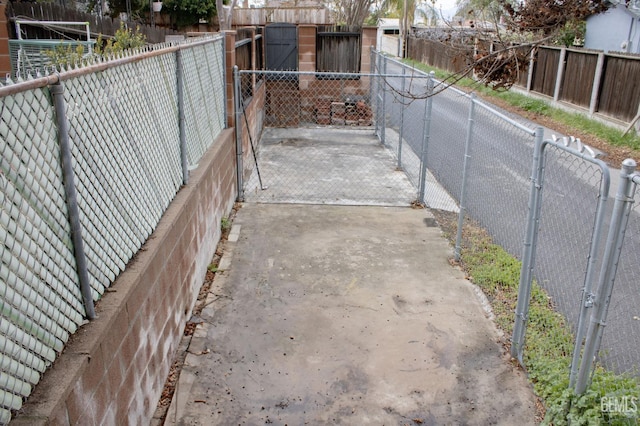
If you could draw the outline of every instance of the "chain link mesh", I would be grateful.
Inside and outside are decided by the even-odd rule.
[[[526,224],[534,143],[532,133],[519,128],[495,115],[492,110],[483,107],[482,103],[477,103],[474,117],[469,170],[467,178],[467,213],[491,234],[494,241],[515,257],[521,258],[523,241]]]
[[[137,60],[93,72],[75,72],[73,77],[62,81],[81,226],[93,300],[99,299],[154,230],[182,183],[183,176],[178,118],[177,60],[175,51],[144,56],[146,50]],[[0,424],[9,423],[12,410],[18,410],[42,374],[62,350],[69,337],[84,320],[85,310],[79,284],[64,187],[55,110],[48,88],[28,90],[0,98],[0,188],[0,206]],[[181,52],[185,61],[183,82],[188,164],[195,166],[225,126],[224,37],[217,37],[206,43],[183,47]]]
[[[10,410],[20,409],[23,397],[28,396],[44,371],[82,320],[84,312],[78,281],[67,213],[54,114],[47,91],[39,89],[0,99],[0,137],[3,142],[0,146],[1,155],[0,184],[2,188],[0,218],[0,256],[2,263],[0,276],[0,423],[6,423],[10,418]]]
[[[378,80],[377,93],[386,90],[385,97],[378,94],[378,105],[384,105],[384,115],[376,114],[378,128],[384,128],[382,139],[397,153],[400,138],[403,142],[401,165],[414,184],[418,185],[421,150],[424,139],[424,121],[430,120],[426,157],[429,174],[435,178],[436,184],[426,186],[425,203],[432,208],[440,208],[429,190],[444,192],[445,206],[460,203],[465,143],[469,124],[470,97],[452,87],[440,91],[436,81],[431,117],[426,116],[426,80],[414,77],[419,72],[396,61],[376,56],[373,61],[377,71],[387,76]],[[546,163],[543,197],[534,277],[550,296],[550,302],[566,319],[574,333],[579,317],[597,210],[603,176],[600,167],[552,146],[546,150]],[[534,146],[534,131],[523,119],[475,101],[466,188],[466,213],[490,233],[493,240],[516,258],[521,258],[528,211]],[[640,296],[637,290],[638,240],[640,223],[637,206],[631,214],[626,238],[599,358],[602,365],[614,372],[638,376],[640,337]],[[594,263],[591,281],[597,280],[601,265]],[[611,216],[612,201],[604,218]],[[601,235],[606,232],[608,224],[605,219]],[[596,257],[601,262],[603,247]]]
[[[640,268],[640,216],[640,191],[636,189],[633,208],[630,213],[611,299],[599,357],[600,362],[606,367],[638,377],[640,376],[640,327]],[[613,179],[618,178],[617,173],[614,173]]]
[[[272,72],[257,72],[254,77],[265,90],[264,124],[268,127],[259,146],[256,135],[252,135],[262,180],[261,186],[257,171],[252,173],[245,186],[246,201],[373,205],[409,205],[416,197],[415,190],[403,172],[396,169],[395,158],[375,138],[370,94],[371,82],[369,78],[353,74]],[[249,71],[240,71],[240,76],[251,75]],[[251,95],[244,91],[241,98],[246,99]]]

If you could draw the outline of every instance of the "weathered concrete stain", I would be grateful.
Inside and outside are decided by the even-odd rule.
[[[192,341],[190,352],[167,423],[186,424],[370,425],[423,424],[535,424],[534,396],[526,378],[509,361],[500,344],[500,336],[462,272],[449,265],[450,248],[437,227],[425,227],[424,218],[432,219],[428,211],[405,208],[272,205],[246,205],[239,211],[235,223],[242,227],[229,269],[216,277],[208,306],[203,313],[204,324]]]

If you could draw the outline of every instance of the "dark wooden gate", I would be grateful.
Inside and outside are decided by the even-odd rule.
[[[266,61],[266,70],[291,71],[298,71],[298,49],[297,28],[295,24],[281,23],[269,24],[265,29]]]

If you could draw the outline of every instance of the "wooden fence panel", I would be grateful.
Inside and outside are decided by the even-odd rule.
[[[359,27],[335,26],[319,26],[317,34],[316,58],[317,62],[316,66],[316,70],[320,72],[344,72],[348,73],[355,72],[360,72],[361,50],[361,32]]]
[[[7,12],[11,17],[44,21],[88,22],[91,31],[94,38],[101,34],[107,37],[115,35],[116,30],[120,27],[121,20],[108,17],[100,18],[94,15],[63,7],[54,3],[38,2],[13,2]],[[166,35],[181,34],[176,31],[167,28],[144,26],[140,26],[138,30],[145,35],[147,42],[152,43],[164,42]],[[55,40],[62,38],[60,31],[54,31],[33,26],[23,26],[27,38],[51,39]],[[75,34],[81,37],[87,32],[82,26],[63,30],[65,34]]]
[[[409,37],[408,44],[408,56],[413,59],[444,70],[457,73],[466,71],[473,53],[473,47],[471,46],[466,49],[457,49],[441,42],[413,37]]]
[[[538,49],[535,63],[534,64],[532,87],[531,90],[548,96],[553,97],[554,93],[556,77],[558,69],[558,62],[560,54],[560,50],[554,49]]]
[[[619,57],[609,55],[605,57],[605,63],[597,111],[603,114],[620,119],[627,122],[631,121],[637,114],[640,102],[640,84],[637,84],[637,80],[640,75],[640,59]]]
[[[559,100],[568,102],[583,107],[588,108],[590,105],[591,96],[593,88],[594,75],[595,75],[598,57],[597,53],[583,51],[566,50],[565,67]]]
[[[532,47],[528,46],[524,48],[520,48],[526,53],[527,60],[526,64],[522,64],[522,69],[520,69],[517,80],[515,84],[522,87],[527,88],[529,69],[531,65],[530,56],[531,58],[531,53]],[[534,61],[535,59],[535,50],[534,52]]]
[[[605,60],[597,98],[596,112],[624,122],[629,122],[635,118],[640,107],[640,84],[636,84],[640,71],[640,55],[635,55],[617,52],[610,52],[604,55]],[[594,88],[594,77],[597,70],[599,52],[567,49],[562,81],[558,100],[589,109]],[[408,40],[408,58],[451,72],[460,72],[464,65],[470,65],[472,51],[455,51],[445,43],[430,39],[410,36]],[[554,47],[538,47],[534,52],[532,79],[530,90],[550,97],[554,97],[561,49]],[[526,88],[528,77],[528,64],[518,77],[517,85]],[[487,48],[486,44],[478,44],[479,49]]]

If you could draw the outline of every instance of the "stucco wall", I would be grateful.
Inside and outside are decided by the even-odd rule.
[[[203,157],[198,168],[191,173],[189,183],[180,190],[147,243],[96,306],[98,318],[80,329],[50,370],[45,375],[19,414],[10,424],[17,425],[73,424],[92,425],[102,424],[135,425],[148,424],[154,412],[186,322],[189,318],[200,288],[220,237],[220,221],[232,208],[236,197],[235,156],[236,145],[233,129],[226,129]]]

